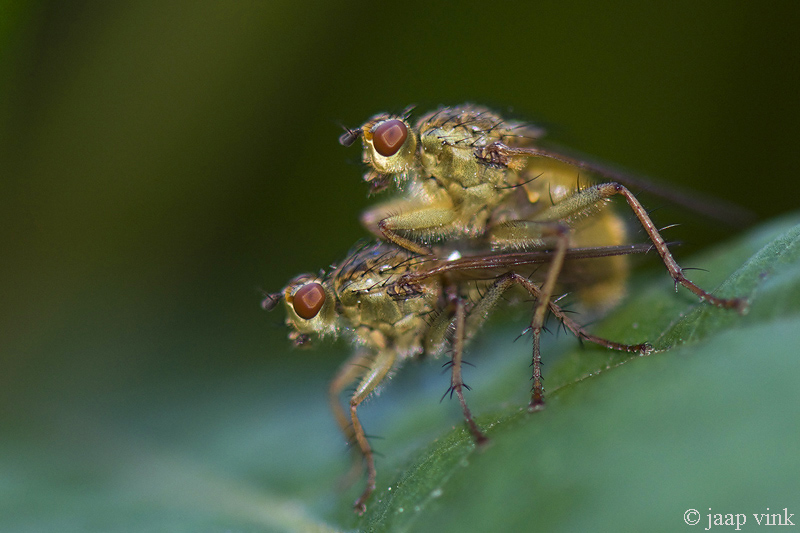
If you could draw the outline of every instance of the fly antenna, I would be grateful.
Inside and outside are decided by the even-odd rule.
[[[362,133],[360,129],[351,129],[343,125],[340,126],[346,131],[339,137],[339,143],[344,146],[347,147],[351,146],[358,138]]]

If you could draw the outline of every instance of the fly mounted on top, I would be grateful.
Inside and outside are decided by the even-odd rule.
[[[534,336],[532,410],[540,407],[544,400],[540,376],[540,335],[548,306],[569,248],[619,246],[627,242],[626,229],[619,213],[606,207],[612,198],[622,197],[635,215],[673,279],[701,299],[717,307],[745,311],[747,303],[745,299],[716,297],[687,278],[644,207],[625,184],[633,184],[674,200],[672,193],[610,168],[538,146],[544,130],[519,122],[507,121],[486,108],[473,105],[439,108],[420,117],[412,127],[408,114],[376,114],[359,129],[347,130],[339,139],[345,147],[362,138],[363,160],[369,169],[364,177],[374,193],[395,184],[399,191],[392,199],[367,210],[361,221],[370,232],[416,253],[429,254],[434,243],[468,241],[471,246],[503,250],[553,250],[553,257],[541,286],[530,327]],[[582,295],[581,302],[592,308],[610,307],[622,297],[628,266],[625,256],[599,259],[597,265],[612,272],[607,282]],[[678,195],[680,202],[719,218],[734,218],[737,212],[720,203],[697,203]]]

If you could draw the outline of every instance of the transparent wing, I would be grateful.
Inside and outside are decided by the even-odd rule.
[[[552,259],[554,252],[548,249],[524,252],[500,253],[496,252],[483,254],[472,255],[458,259],[445,261],[420,255],[415,261],[408,264],[411,271],[400,277],[399,285],[410,285],[434,276],[448,275],[448,279],[456,282],[471,280],[491,280],[510,271],[524,267],[548,264]],[[643,254],[653,250],[652,243],[639,243],[615,246],[576,248],[567,250],[564,263],[621,255]]]
[[[671,185],[660,184],[649,177],[635,175],[610,165],[598,162],[586,156],[560,148],[554,149],[538,146],[511,146],[501,143],[496,143],[486,148],[480,156],[493,163],[507,164],[511,161],[534,157],[551,159],[579,168],[589,180],[618,182],[639,192],[646,192],[709,218],[734,226],[741,227],[750,223],[756,218],[752,212],[738,205],[713,197]]]

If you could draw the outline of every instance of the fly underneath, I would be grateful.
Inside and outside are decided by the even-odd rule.
[[[335,419],[348,440],[355,443],[367,469],[366,487],[355,503],[356,512],[363,513],[367,499],[374,490],[376,473],[372,448],[358,416],[358,407],[384,380],[407,360],[423,354],[435,357],[449,352],[451,376],[449,394],[457,396],[470,431],[479,443],[487,440],[473,418],[464,397],[461,371],[463,348],[476,333],[507,290],[516,286],[536,301],[543,299],[538,267],[550,264],[556,255],[552,250],[506,253],[494,252],[467,256],[450,260],[416,254],[387,242],[357,245],[340,264],[327,273],[301,275],[291,280],[281,292],[267,295],[262,306],[269,311],[283,301],[290,338],[298,345],[306,345],[320,338],[345,338],[353,347],[353,353],[340,368],[329,387],[329,398]],[[566,250],[559,291],[603,282],[592,262],[652,250],[650,244]],[[615,350],[645,354],[651,349],[648,343],[629,345],[606,340],[589,333],[549,298],[546,309],[578,338]],[[530,409],[538,409],[544,401],[539,354],[539,336],[534,334],[533,394]],[[356,387],[345,410],[339,399],[340,394],[354,382]]]

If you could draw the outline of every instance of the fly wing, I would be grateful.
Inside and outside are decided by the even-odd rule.
[[[537,250],[536,251],[505,253],[498,252],[474,255],[452,260],[431,259],[420,257],[409,273],[400,277],[398,283],[410,285],[431,277],[447,275],[449,280],[456,282],[474,280],[490,280],[514,270],[522,272],[528,267],[536,267],[548,264],[552,260],[554,252],[550,250]],[[568,250],[565,257],[565,269],[572,262],[620,255],[643,254],[654,249],[650,242],[615,246],[576,248]]]
[[[669,185],[660,184],[648,177],[634,175],[613,166],[595,161],[583,155],[560,148],[554,149],[538,146],[509,146],[501,143],[497,143],[488,148],[483,155],[489,161],[502,164],[532,158],[544,158],[554,160],[580,169],[582,178],[585,174],[590,181],[611,181],[620,183],[638,192],[646,192],[709,218],[734,226],[745,226],[754,220],[754,213],[740,206],[717,198]]]

